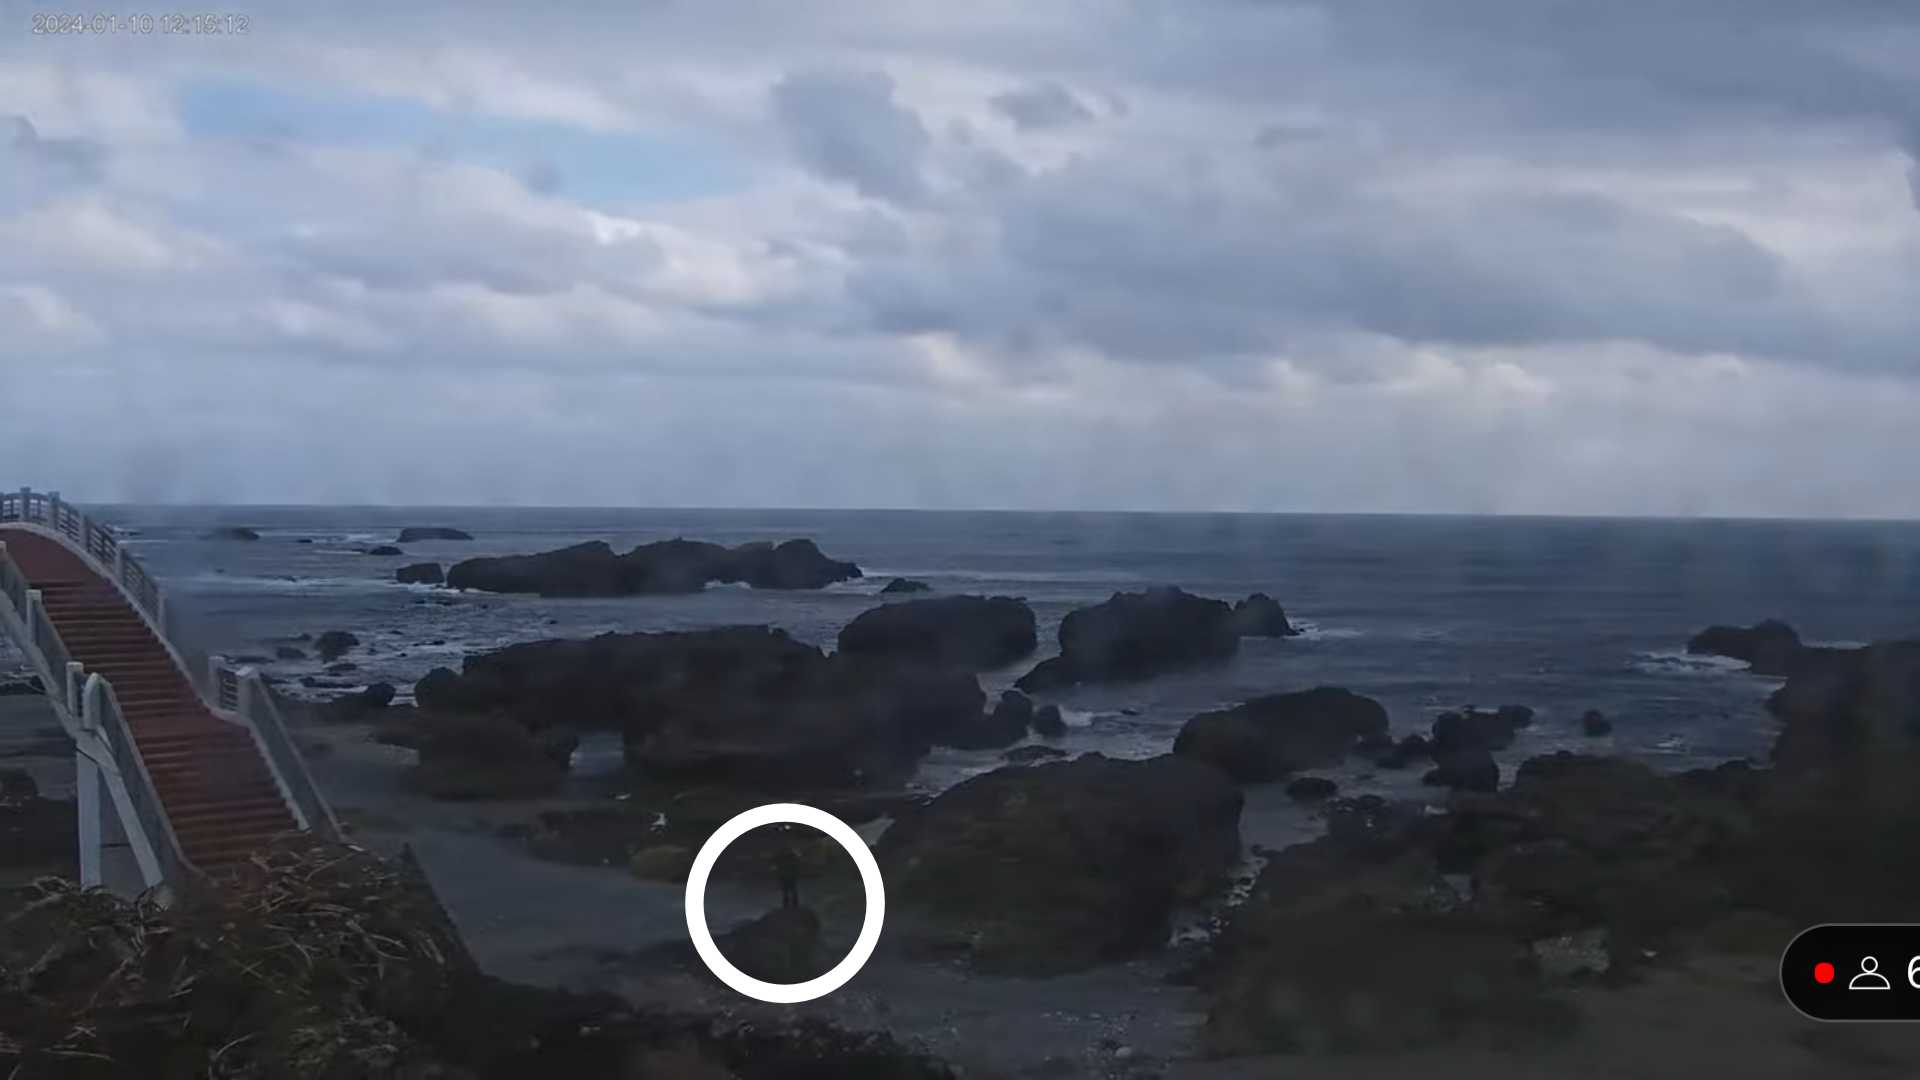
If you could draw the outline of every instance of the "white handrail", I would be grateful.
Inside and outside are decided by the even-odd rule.
[[[53,539],[74,551],[121,593],[218,716],[248,730],[300,826],[333,840],[341,837],[338,820],[320,792],[259,675],[251,669],[235,670],[215,656],[204,688],[184,658],[190,652],[175,627],[158,581],[108,527],[97,523],[55,492],[42,493],[25,488],[0,494],[0,524],[10,524]],[[145,857],[171,882],[198,872],[184,855],[108,681],[96,673],[85,676],[84,683],[34,589],[0,543],[0,589],[24,625],[26,645],[52,676],[45,691],[58,699],[70,716],[105,743],[124,781],[131,810],[153,851]]]

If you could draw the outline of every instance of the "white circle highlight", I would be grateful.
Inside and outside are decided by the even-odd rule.
[[[759,806],[736,815],[713,833],[698,852],[688,875],[685,898],[687,928],[698,955],[717,978],[737,992],[765,1003],[794,1004],[817,999],[843,986],[867,963],[876,947],[884,923],[885,895],[879,868],[864,840],[846,823],[826,812],[804,804],[780,803]],[[732,965],[718,948],[708,928],[704,910],[705,890],[713,867],[724,850],[750,830],[767,825],[788,823],[811,826],[837,841],[848,853],[859,870],[865,893],[866,907],[862,927],[849,953],[835,967],[815,978],[797,983],[775,983],[753,978]]]

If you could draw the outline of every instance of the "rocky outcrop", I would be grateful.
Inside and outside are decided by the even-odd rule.
[[[962,952],[981,970],[1042,975],[1078,969],[1132,954],[1164,943],[1176,904],[1208,895],[1238,857],[1241,795],[1226,775],[1206,764],[1172,756],[1127,762],[1092,754],[1069,761],[1003,769],[964,781],[923,806],[907,811],[883,835],[876,850],[888,885],[889,929],[921,948]]]
[[[915,579],[896,577],[880,590],[882,595],[923,593],[931,591],[931,587],[928,583]]]
[[[1687,644],[1687,652],[1696,655],[1715,655],[1746,661],[1759,674],[1789,675],[1804,647],[1797,632],[1784,621],[1768,619],[1749,627],[1719,625],[1711,626],[1693,636]]]
[[[1323,687],[1304,691],[1263,696],[1234,707],[1197,715],[1187,721],[1174,741],[1174,753],[1208,761],[1243,783],[1271,780],[1305,768],[1338,763],[1364,738],[1384,734],[1388,727],[1388,714],[1378,702],[1341,688]]]
[[[1323,777],[1307,776],[1297,778],[1286,785],[1285,792],[1290,798],[1300,802],[1318,802],[1331,798],[1337,794],[1338,786],[1335,781]]]
[[[1051,739],[1065,736],[1067,728],[1062,711],[1058,705],[1050,703],[1038,707],[1033,713],[1031,724],[1033,731],[1042,737]]]
[[[1525,706],[1504,705],[1491,712],[1478,710],[1470,706],[1462,710],[1442,713],[1432,723],[1432,744],[1437,755],[1466,750],[1491,750],[1504,748],[1512,743],[1521,729],[1530,726],[1533,720],[1533,710]]]
[[[1429,785],[1472,791],[1490,792],[1497,789],[1500,776],[1499,768],[1486,746],[1468,746],[1439,750],[1434,754],[1435,766],[1423,776],[1422,782]]]
[[[1299,635],[1299,631],[1292,626],[1280,604],[1267,594],[1256,592],[1233,606],[1233,622],[1240,636],[1275,637],[1287,637]]]
[[[1785,725],[1772,750],[1776,767],[1796,773],[1861,766],[1877,758],[1899,763],[1920,748],[1920,640],[1879,643],[1859,650],[1829,650],[1816,662],[1802,662],[1786,684],[1769,698],[1768,707]]]
[[[1042,662],[1015,684],[1028,692],[1060,689],[1080,683],[1140,679],[1196,663],[1223,660],[1236,653],[1241,635],[1231,607],[1221,601],[1199,597],[1176,588],[1162,587],[1136,593],[1115,593],[1108,601],[1068,613],[1058,631],[1060,655]]]
[[[334,661],[351,649],[360,645],[360,640],[352,633],[337,629],[323,632],[313,641],[315,652],[324,661]]]
[[[731,963],[751,977],[778,983],[801,982],[822,975],[837,962],[837,957],[826,957],[820,947],[820,921],[813,911],[804,907],[777,908],[717,936],[716,943]]]
[[[1584,734],[1590,737],[1600,737],[1611,733],[1613,729],[1611,721],[1598,709],[1587,711],[1582,718],[1582,729]]]
[[[825,558],[811,540],[797,539],[778,544],[752,543],[730,548],[714,544],[678,539],[641,545],[619,556],[605,542],[593,541],[539,554],[468,559],[455,564],[446,575],[451,587],[503,593],[530,593],[548,596],[610,596],[701,591],[709,582],[740,583],[764,589],[813,589],[862,576],[857,565]]]
[[[839,651],[854,655],[905,658],[982,669],[1001,667],[1030,655],[1037,646],[1035,615],[1024,601],[1007,597],[947,596],[885,605],[867,611],[854,618],[838,635]]]
[[[376,545],[365,550],[365,554],[372,556],[391,557],[405,555],[405,550],[393,545]]]
[[[578,738],[566,729],[555,728],[536,733],[502,716],[440,717],[418,728],[417,763],[407,779],[415,789],[437,799],[460,800],[532,797],[552,793],[565,779]]]
[[[589,639],[539,641],[466,657],[461,674],[438,668],[416,683],[415,698],[423,710],[471,714],[499,713],[534,731],[559,726],[622,731],[629,764],[651,776],[771,785],[783,789],[865,783],[902,772],[934,745],[975,744],[985,717],[985,697],[972,673],[950,667],[845,655],[830,656],[767,627],[729,627],[714,630],[648,634],[608,634]]]
[[[211,529],[204,535],[204,539],[215,540],[240,541],[257,541],[261,540],[261,534],[253,528],[240,526],[228,526]]]
[[[444,573],[438,562],[423,562],[408,565],[397,569],[395,573],[395,580],[402,584],[418,584],[437,585],[444,582]]]
[[[421,541],[469,541],[475,539],[472,535],[460,529],[440,526],[420,527],[402,527],[395,541],[402,544]]]

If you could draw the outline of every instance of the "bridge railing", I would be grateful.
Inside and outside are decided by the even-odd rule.
[[[96,672],[87,676],[83,693],[82,723],[96,733],[112,755],[139,824],[157,862],[157,875],[146,867],[142,873],[159,881],[181,884],[201,874],[186,856],[162,806],[150,773],[121,711],[111,684]]]
[[[116,531],[93,520],[73,504],[62,500],[58,492],[39,492],[26,488],[0,494],[0,523],[13,522],[39,526],[66,537],[97,564],[97,568],[122,587],[138,609],[146,615],[170,646],[183,655],[168,616],[164,597],[154,576],[126,549]]]
[[[338,821],[312,777],[305,760],[293,742],[268,685],[252,667],[234,668],[221,656],[210,658],[210,681],[217,706],[241,719],[253,734],[257,746],[268,761],[286,797],[298,813],[303,827],[326,839],[337,840],[343,836]]]

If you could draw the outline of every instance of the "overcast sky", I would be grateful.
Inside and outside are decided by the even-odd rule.
[[[59,488],[76,500],[268,501],[1920,516],[1920,4],[1886,0],[1333,0],[1322,3],[1048,0],[659,0],[636,3],[243,4],[245,35],[35,36],[32,1],[0,0],[0,483]]]

